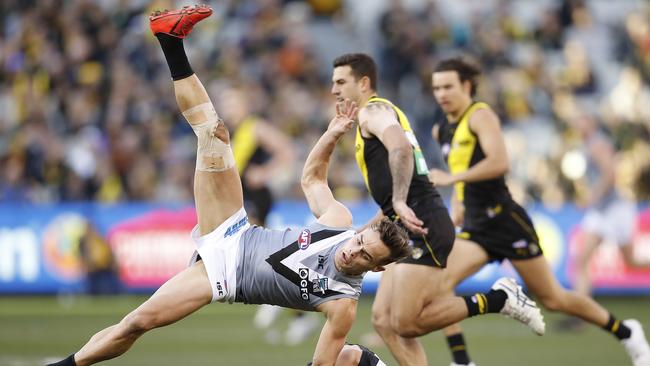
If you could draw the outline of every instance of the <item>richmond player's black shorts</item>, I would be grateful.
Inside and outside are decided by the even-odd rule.
[[[457,236],[460,238],[469,240],[478,244],[487,252],[492,261],[500,261],[504,259],[528,259],[543,255],[542,250],[539,244],[539,240],[531,219],[523,208],[513,201],[501,209],[499,209],[499,213],[490,218],[486,217],[480,220],[474,220],[468,225],[462,228],[461,232]]]
[[[455,233],[454,226],[445,207],[435,207],[427,211],[414,206],[413,209],[417,217],[424,222],[424,227],[428,228],[428,235],[415,235],[409,231],[410,237],[413,242],[413,252],[411,256],[400,261],[399,263],[405,263],[426,265],[434,267],[442,268],[446,267],[447,258],[452,248],[455,237]]]

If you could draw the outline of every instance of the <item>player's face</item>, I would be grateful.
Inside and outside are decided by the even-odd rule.
[[[378,232],[371,229],[367,229],[358,233],[339,248],[335,255],[335,262],[338,269],[342,272],[351,275],[358,275],[371,270],[378,270],[383,260],[390,256],[390,250],[381,240]]]
[[[434,72],[432,76],[432,86],[435,99],[445,113],[449,114],[453,114],[464,108],[466,103],[471,100],[470,92],[468,89],[468,82],[464,83],[461,83],[458,73],[455,71],[444,71],[440,72]]]
[[[342,101],[346,99],[350,99],[358,104],[360,102],[361,88],[361,83],[355,79],[350,66],[346,65],[344,66],[336,67],[333,71],[331,93],[336,97],[337,101]]]

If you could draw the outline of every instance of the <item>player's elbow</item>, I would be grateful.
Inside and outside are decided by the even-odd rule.
[[[503,159],[498,159],[495,163],[495,171],[496,175],[500,176],[505,175],[510,171],[510,164],[507,158]]]
[[[323,181],[322,180],[318,178],[318,176],[312,171],[308,169],[304,170],[300,181],[302,189],[305,191],[317,184],[321,183]]]
[[[318,192],[321,185],[325,184],[327,183],[319,179],[311,178],[306,179],[301,179],[301,187],[311,207],[312,202],[316,203],[318,195],[316,192]]]

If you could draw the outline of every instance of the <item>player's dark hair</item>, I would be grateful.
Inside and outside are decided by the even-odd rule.
[[[387,218],[383,218],[382,220],[373,224],[371,228],[379,233],[381,241],[390,249],[390,256],[381,262],[380,265],[385,265],[397,261],[406,257],[411,254],[411,247],[409,243],[409,237],[407,231],[394,222]]]
[[[434,72],[455,71],[458,75],[461,83],[469,81],[471,85],[470,93],[473,98],[475,96],[478,84],[478,78],[481,73],[480,67],[475,63],[463,57],[455,57],[442,60],[435,66]]]
[[[333,61],[333,67],[350,66],[353,75],[357,81],[364,76],[368,77],[370,81],[370,86],[373,90],[377,91],[377,67],[375,62],[369,55],[361,53],[348,53],[350,54],[345,54],[338,57]]]

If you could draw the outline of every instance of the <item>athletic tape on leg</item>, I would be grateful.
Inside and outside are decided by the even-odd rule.
[[[213,107],[211,103],[204,103],[191,108],[182,113],[191,126],[197,136],[198,140],[196,170],[210,172],[217,172],[226,170],[235,166],[235,160],[230,145],[226,144],[218,138],[212,135],[212,131],[218,124],[222,122]]]

